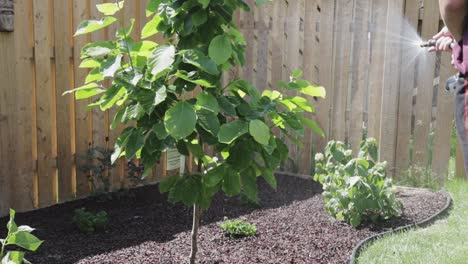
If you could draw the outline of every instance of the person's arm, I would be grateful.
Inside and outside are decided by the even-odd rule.
[[[466,11],[465,5],[466,0],[439,0],[439,6],[441,15],[446,26],[456,41],[460,40],[463,34],[463,27]]]

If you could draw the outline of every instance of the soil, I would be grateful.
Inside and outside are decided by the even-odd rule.
[[[393,219],[377,225],[368,223],[357,230],[342,222],[337,221],[324,212],[320,186],[312,181],[288,176],[278,176],[278,190],[274,191],[263,182],[259,182],[261,206],[256,208],[243,202],[238,198],[227,198],[221,195],[216,196],[211,209],[203,213],[199,239],[198,263],[347,263],[353,249],[360,240],[382,231],[420,221],[432,215],[445,206],[445,196],[441,193],[424,190],[403,188],[398,190],[397,194],[404,206],[404,213],[401,219]],[[190,238],[192,209],[166,202],[166,196],[160,194],[156,186],[146,186],[124,192],[116,193],[108,197],[96,197],[79,200],[31,212],[17,214],[17,224],[26,224],[36,228],[35,234],[45,241],[37,253],[27,253],[26,257],[35,264],[46,263],[185,263],[190,252]],[[109,215],[109,225],[105,231],[87,235],[79,232],[71,220],[74,210],[83,207],[91,211],[105,210]],[[232,239],[224,236],[219,227],[220,223],[226,219],[243,219],[257,226],[257,236],[248,238]],[[5,226],[7,219],[0,220],[0,226]]]

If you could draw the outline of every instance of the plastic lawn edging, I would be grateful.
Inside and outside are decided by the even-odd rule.
[[[369,237],[361,241],[354,249],[351,256],[349,264],[357,264],[356,260],[361,252],[363,248],[364,248],[378,239],[393,234],[400,232],[407,231],[415,228],[422,227],[426,227],[433,224],[437,220],[448,212],[452,208],[453,200],[450,194],[444,190],[440,191],[446,198],[446,203],[444,207],[440,211],[433,215],[419,222],[401,227],[388,231],[383,232]]]

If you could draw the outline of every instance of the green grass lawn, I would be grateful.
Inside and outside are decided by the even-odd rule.
[[[433,225],[427,228],[414,230],[403,233],[392,235],[379,240],[364,250],[357,262],[365,264],[376,263],[389,263],[393,264],[402,263],[419,263],[424,264],[428,263],[447,264],[468,264],[468,182],[456,181],[451,181],[446,187],[453,197],[454,205],[448,217],[438,221]]]

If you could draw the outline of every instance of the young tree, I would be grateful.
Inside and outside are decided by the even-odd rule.
[[[233,13],[240,8],[249,12],[249,6],[242,0],[149,0],[145,14],[152,19],[141,29],[141,42],[130,38],[134,25],[134,20],[116,32],[117,40],[88,43],[82,50],[83,61],[80,67],[91,69],[84,86],[72,90],[78,100],[100,95],[98,99],[88,107],[99,107],[104,111],[114,107],[118,109],[111,125],[111,129],[122,123],[127,125],[117,140],[112,158],[113,163],[121,157],[142,159],[146,175],[159,159],[163,151],[175,146],[181,154],[196,157],[199,173],[195,175],[182,175],[169,178],[160,184],[160,191],[167,193],[170,201],[183,203],[194,208],[193,219],[191,263],[195,262],[198,229],[202,208],[209,208],[213,195],[221,190],[228,196],[235,196],[242,192],[250,199],[257,200],[256,179],[262,176],[273,189],[277,185],[274,172],[288,155],[288,149],[284,141],[272,133],[273,128],[279,129],[283,135],[300,144],[295,135],[303,136],[305,125],[323,136],[321,129],[312,121],[304,117],[304,112],[314,112],[314,107],[302,96],[286,96],[276,90],[266,90],[262,94],[246,80],[236,79],[224,86],[221,82],[222,72],[245,63],[245,52],[246,42],[233,21]],[[81,23],[75,35],[82,35],[107,27],[118,20],[113,16],[123,8],[123,1],[98,5],[98,9],[105,16],[100,20],[88,20]],[[278,83],[281,88],[313,97],[325,97],[325,89],[300,79],[302,73],[297,71],[292,74],[290,81]],[[160,32],[167,38],[167,43],[156,43],[146,39]],[[184,99],[184,93],[193,91],[197,86],[201,90],[195,98]],[[203,146],[213,146],[217,155],[209,157]],[[257,5],[265,1],[257,0]],[[111,83],[109,87],[104,87],[106,83]]]

